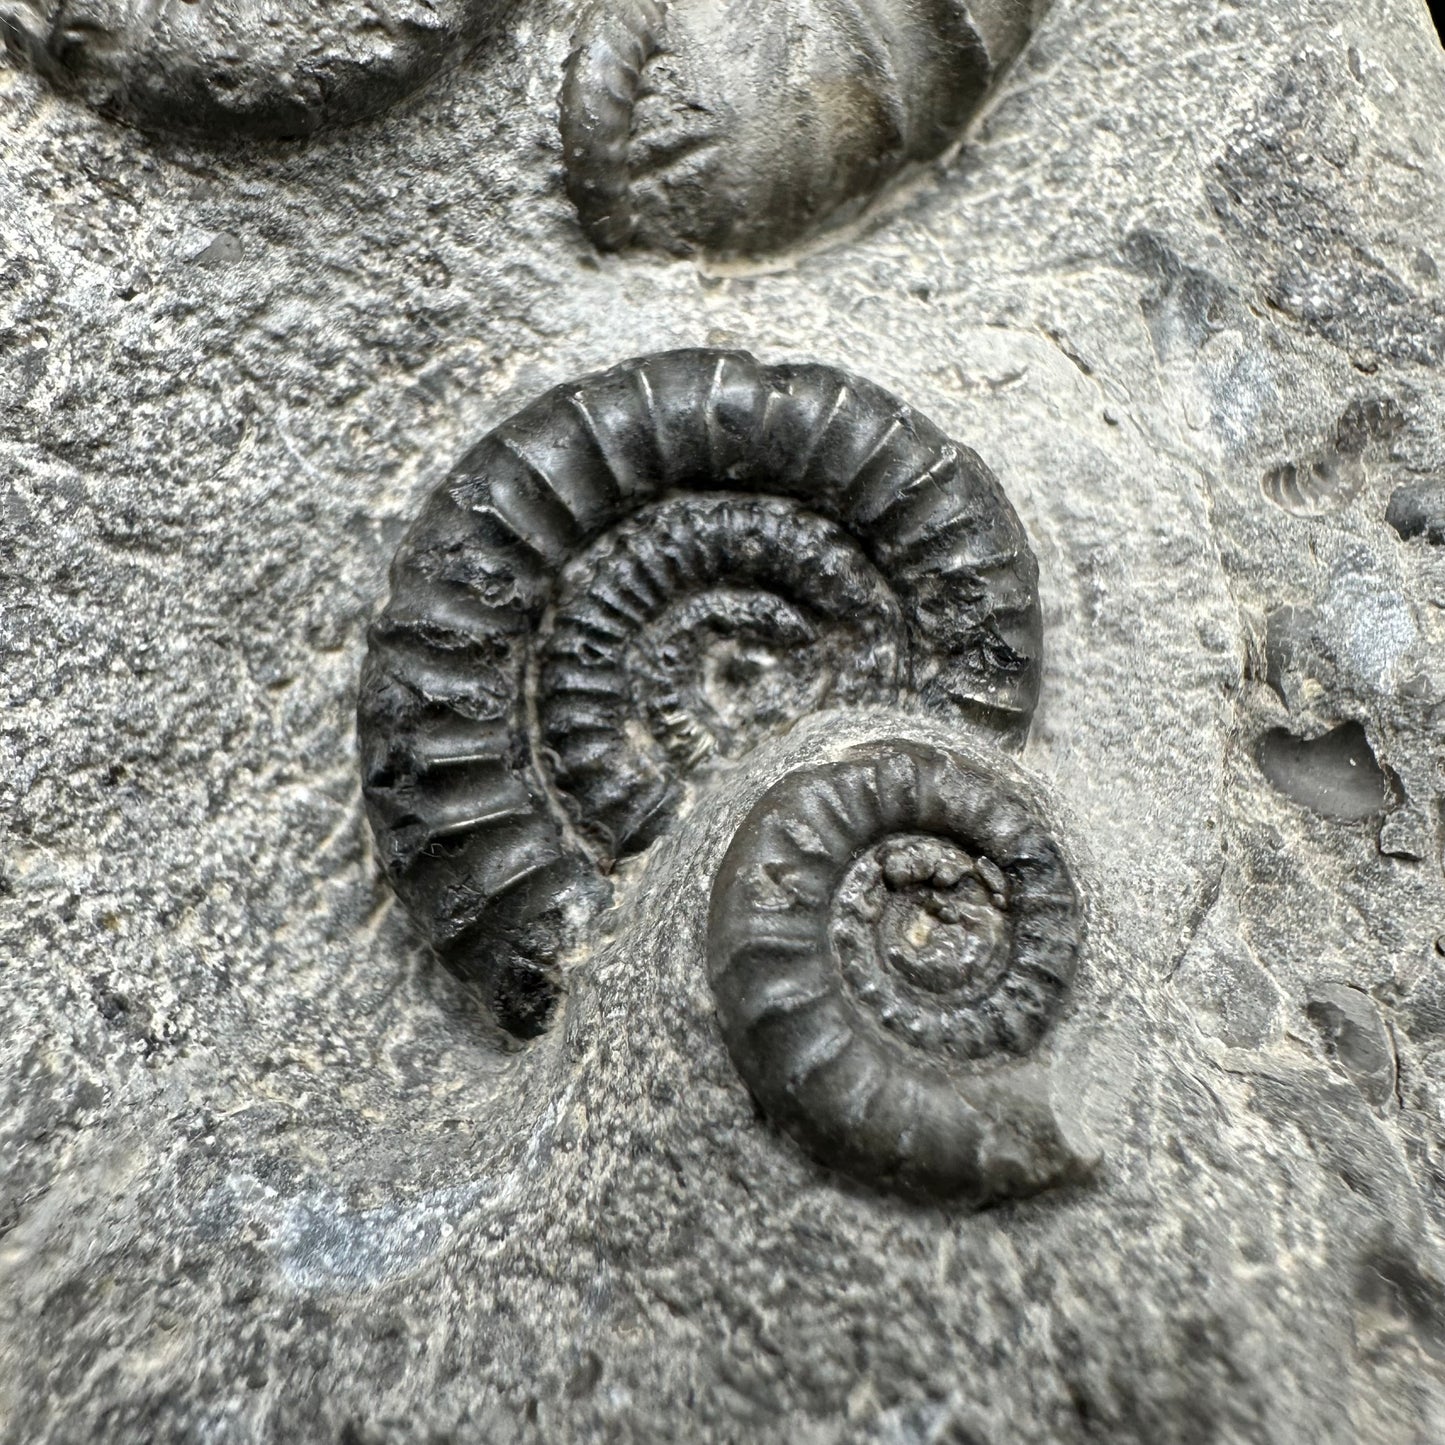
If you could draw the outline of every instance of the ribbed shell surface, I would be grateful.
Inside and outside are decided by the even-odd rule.
[[[1069,870],[1053,838],[1028,806],[982,765],[937,749],[884,740],[856,749],[841,761],[795,770],[770,788],[739,828],[714,882],[709,928],[709,969],[724,1038],[740,1074],[770,1117],[824,1164],[863,1180],[930,1196],[984,1199],[1025,1194],[1076,1176],[1083,1163],[1058,1127],[1044,1070],[1026,1058],[1061,1003],[1076,969],[1084,917]],[[963,1061],[897,1038],[847,989],[829,931],[844,873],[868,846],[899,835],[925,835],[959,844],[995,869],[1007,891],[1008,966],[988,995],[973,1004],[993,1041],[993,1059]]]
[[[745,353],[693,349],[645,357],[552,389],[483,438],[432,496],[396,555],[390,603],[372,628],[358,706],[365,798],[386,873],[430,940],[455,968],[487,982],[500,1018],[517,1033],[535,1032],[554,992],[557,969],[581,918],[606,894],[606,883],[572,827],[538,756],[531,666],[538,633],[567,562],[641,508],[670,494],[723,491],[789,500],[847,533],[891,588],[908,633],[906,688],[926,705],[1016,738],[1026,731],[1038,691],[1042,639],[1035,562],[1015,513],[982,460],[889,394],[863,379],[820,364],[763,365]]]

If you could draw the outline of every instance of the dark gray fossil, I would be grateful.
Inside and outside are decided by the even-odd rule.
[[[906,166],[937,158],[955,141],[999,72],[1020,51],[1044,5],[1041,0],[659,0],[591,0],[577,30],[561,93],[561,125],[569,193],[590,236],[604,250],[635,244],[671,252],[747,256],[773,251],[801,240],[826,221],[846,218]]]
[[[660,833],[678,809],[687,773],[744,752],[761,736],[821,706],[894,698],[908,646],[903,612],[884,578],[842,529],[786,500],[723,494],[674,498],[638,511],[566,568],[541,645],[537,695],[540,740],[551,758],[554,779],[579,831],[605,860],[638,850]]]
[[[823,1163],[857,1177],[926,1195],[983,1199],[1028,1193],[1079,1175],[1086,1163],[1056,1122],[1045,1068],[1019,1058],[1036,1047],[1075,973],[1083,926],[1081,905],[1066,863],[1040,820],[994,766],[915,744],[885,741],[856,748],[842,760],[796,770],[774,785],[748,815],[729,848],[714,885],[709,930],[709,968],[722,1029],[735,1065],[767,1113]]]
[[[691,350],[638,359],[550,391],[487,436],[432,496],[393,563],[391,601],[373,627],[360,691],[359,728],[366,801],[386,873],[437,950],[457,972],[480,981],[500,1023],[522,1037],[546,1026],[564,959],[589,911],[607,896],[610,860],[644,847],[673,814],[691,777],[723,764],[761,736],[818,707],[909,699],[1012,740],[1023,736],[1037,698],[1042,640],[1036,564],[1014,510],[981,459],[872,383],[823,365],[762,365],[745,353]]]
[[[212,136],[295,137],[379,111],[419,85],[479,34],[503,0],[353,0],[300,6],[280,0],[0,0],[0,27],[8,46],[61,88],[76,92],[99,109],[144,128]]]

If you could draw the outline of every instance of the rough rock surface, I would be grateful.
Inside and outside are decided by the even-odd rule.
[[[14,70],[0,71],[0,993],[0,1439],[10,1442],[646,1440],[1427,1443],[1445,1438],[1445,936],[1439,743],[1444,718],[1445,158],[1439,139],[1445,60],[1420,0],[1059,1],[962,152],[831,246],[769,275],[594,255],[563,192],[555,103],[572,17],[537,3],[498,47],[377,120],[303,144],[228,150],[143,138]],[[1041,563],[1047,654],[1044,693],[1022,762],[1056,797],[1089,903],[1089,946],[1054,1042],[1102,1156],[1090,1182],[978,1214],[906,1205],[826,1176],[755,1112],[717,1033],[700,936],[712,871],[753,790],[713,796],[637,865],[544,1041],[505,1049],[468,994],[432,961],[378,879],[362,814],[352,715],[364,641],[396,542],[425,494],[478,435],[548,385],[636,353],[702,342],[862,369],[981,452],[1021,514]],[[882,724],[862,717],[802,727],[760,758],[747,787]]]

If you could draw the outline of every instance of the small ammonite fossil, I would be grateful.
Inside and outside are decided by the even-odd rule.
[[[1022,50],[1045,0],[617,0],[590,0],[574,38],[559,100],[568,191],[588,232],[603,250],[634,244],[677,253],[701,252],[720,257],[762,255],[795,244],[827,221],[849,217],[904,167],[936,158],[955,141],[1002,68]]]
[[[143,128],[208,136],[296,137],[377,112],[414,89],[476,37],[504,0],[335,0],[302,6],[286,0],[0,0],[0,31],[9,47],[62,89],[78,93],[98,109]]]
[[[815,709],[908,699],[1012,740],[1026,732],[1037,696],[1042,642],[1036,565],[1015,512],[981,459],[872,383],[823,365],[762,365],[744,353],[697,350],[657,354],[554,389],[488,435],[433,495],[397,554],[390,603],[372,628],[358,706],[365,797],[386,872],[435,947],[458,972],[482,981],[499,1020],[519,1036],[539,1031],[553,1003],[562,959],[589,912],[606,896],[612,862],[645,847],[668,825],[694,783]]]
[[[862,1180],[932,1197],[983,1199],[1024,1194],[1078,1176],[1086,1163],[1055,1117],[1046,1070],[1028,1056],[1048,1028],[1075,973],[1083,929],[1082,909],[1068,866],[1035,809],[1004,781],[998,766],[919,744],[884,740],[856,748],[838,761],[797,769],[775,784],[749,813],[728,849],[714,885],[709,924],[709,967],[720,1023],[732,1060],[767,1114],[824,1164]]]

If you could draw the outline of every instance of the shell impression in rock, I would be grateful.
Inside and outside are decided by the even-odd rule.
[[[1042,646],[1036,564],[1014,511],[981,459],[872,383],[823,365],[762,365],[745,353],[696,350],[656,354],[553,389],[489,434],[435,492],[396,555],[390,603],[372,628],[358,706],[365,796],[386,873],[432,943],[455,971],[481,981],[499,1022],[522,1037],[545,1027],[565,955],[608,890],[612,861],[643,849],[670,823],[689,787],[799,716],[821,708],[908,699],[1015,740],[1026,731],[1037,696]]]
[[[603,250],[635,244],[677,253],[697,251],[722,257],[760,255],[798,242],[830,218],[843,220],[907,165],[935,159],[956,140],[1000,70],[1023,48],[1044,0],[697,0],[591,0],[576,30],[559,101],[568,191],[588,232]]]
[[[297,137],[381,110],[419,85],[479,32],[498,0],[337,0],[300,6],[292,0],[0,0],[0,27],[8,46],[61,88],[78,93],[97,108],[144,128],[210,136]]]
[[[856,748],[839,761],[798,769],[774,785],[751,811],[726,853],[712,893],[708,963],[720,1022],[733,1061],[767,1114],[824,1164],[860,1179],[927,1196],[983,1199],[1025,1194],[1078,1175],[1086,1165],[1057,1123],[1045,1068],[1029,1058],[1059,1007],[1076,968],[1083,927],[1082,909],[1068,867],[1041,819],[991,764],[907,742],[881,741]]]

